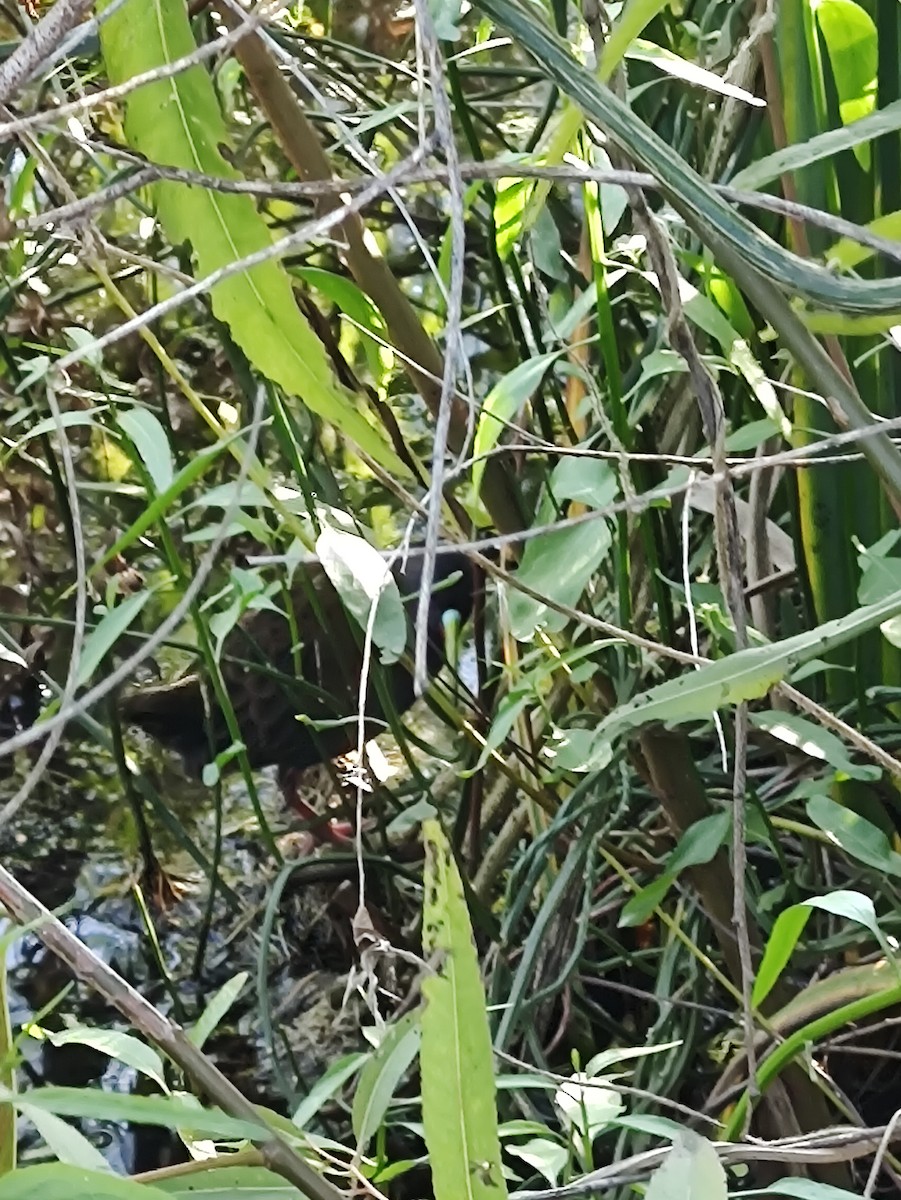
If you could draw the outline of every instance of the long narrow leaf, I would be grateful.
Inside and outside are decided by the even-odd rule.
[[[423,1118],[435,1200],[499,1200],[507,1195],[501,1164],[495,1101],[495,1080],[485,998],[460,877],[441,827],[435,820],[424,822],[423,837],[427,853],[423,929],[423,952],[430,969],[422,988],[425,1004],[422,1017],[421,1069]]]

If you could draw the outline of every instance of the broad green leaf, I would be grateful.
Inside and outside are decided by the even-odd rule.
[[[60,1031],[54,1031],[31,1025],[26,1028],[30,1036],[49,1041],[54,1047],[74,1044],[87,1046],[121,1062],[156,1082],[164,1092],[168,1090],[165,1081],[163,1062],[159,1054],[150,1046],[136,1037],[122,1031],[79,1025],[72,1026]]]
[[[408,622],[397,584],[384,558],[363,538],[326,525],[316,542],[316,551],[330,580],[348,611],[366,633],[373,604],[377,605],[372,632],[372,641],[380,649],[383,663],[395,662],[406,648],[408,637]]]
[[[3,1200],[165,1200],[167,1194],[150,1185],[137,1183],[129,1179],[103,1172],[56,1163],[22,1167],[3,1178],[2,1189]]]
[[[426,850],[423,921],[423,955],[429,967],[423,980],[422,1041],[420,1056],[422,1083],[422,1112],[435,1200],[498,1200],[508,1195],[502,1170],[497,1121],[492,1051],[484,993],[462,883],[448,843],[438,821],[425,821],[422,834]]]
[[[594,508],[602,508],[612,503],[619,490],[618,480],[609,462],[597,459],[565,456],[554,469],[548,486],[551,494],[556,501],[568,500],[577,501]]]
[[[858,923],[871,932],[876,939],[882,942],[883,938],[872,899],[862,893],[850,890],[838,890],[821,897],[815,897],[802,902],[802,904],[825,911]]]
[[[407,476],[409,472],[379,431],[369,423],[348,392],[336,382],[326,351],[298,309],[284,265],[271,259],[217,283],[209,292],[213,310],[249,359],[263,374],[300,399],[316,414],[328,421],[389,470]],[[210,76],[199,64],[176,75],[139,88],[127,97],[125,130],[129,143],[152,162],[199,171],[227,179],[240,178],[219,147],[228,147],[228,136]],[[190,242],[199,279],[273,244],[271,235],[252,198],[164,180],[153,189],[161,222],[172,245]],[[102,5],[110,13],[101,26],[101,42],[109,80],[114,84],[197,51],[185,4],[180,0],[128,0],[120,6]]]
[[[109,406],[99,406],[88,412],[78,411],[60,413],[59,421],[54,417],[47,417],[37,422],[24,433],[15,443],[14,449],[18,449],[30,440],[43,435],[53,433],[57,430],[96,425],[98,416]]]
[[[324,1103],[331,1099],[347,1080],[360,1070],[370,1057],[369,1053],[355,1053],[343,1057],[334,1062],[328,1069],[313,1085],[309,1092],[292,1115],[291,1121],[301,1131],[316,1116]]]
[[[145,1096],[104,1092],[94,1088],[43,1087],[31,1090],[21,1097],[10,1094],[5,1088],[0,1088],[0,1101],[8,1101],[17,1106],[21,1102],[57,1115],[160,1125],[167,1128],[188,1127],[197,1134],[224,1139],[259,1139],[269,1136],[269,1132],[262,1122],[258,1125],[232,1117],[216,1109],[199,1107],[171,1096]]]
[[[474,494],[479,495],[486,462],[483,456],[495,447],[506,427],[535,392],[547,370],[563,351],[558,351],[540,355],[521,363],[496,384],[490,391],[483,402],[477,424],[473,447],[474,463],[472,477]]]
[[[63,1163],[93,1171],[110,1172],[109,1167],[100,1151],[78,1130],[61,1118],[23,1102],[18,1105],[21,1115],[33,1124],[51,1152]]]
[[[752,724],[809,756],[829,763],[837,771],[851,778],[864,779],[876,779],[880,773],[879,768],[868,764],[859,766],[851,759],[844,743],[834,734],[812,721],[799,715],[772,710],[765,712],[756,712],[751,715]]]
[[[728,1193],[726,1173],[711,1143],[706,1139],[690,1130],[683,1130],[677,1135],[667,1158],[652,1176],[645,1193],[645,1200],[727,1200]]]
[[[812,7],[828,53],[839,103],[839,111],[843,125],[848,125],[870,114],[876,106],[878,53],[877,30],[873,20],[863,7],[852,0],[812,0]],[[870,146],[865,144],[854,147],[854,152],[863,170],[870,170]]]
[[[847,807],[839,804],[824,795],[810,797],[806,806],[807,814],[812,823],[829,835],[830,839],[850,856],[886,874],[901,876],[901,855],[893,851],[885,834],[877,827]]]
[[[872,899],[864,894],[849,890],[838,890],[821,897],[814,897],[792,906],[781,913],[774,924],[757,975],[752,994],[752,1004],[757,1007],[763,1002],[784,968],[809,918],[811,910],[816,908],[858,923],[868,930],[879,944],[889,960],[892,960],[892,950],[879,925]]]
[[[208,1037],[213,1033],[237,999],[249,978],[249,972],[239,972],[224,984],[209,1001],[200,1017],[187,1032],[188,1038],[198,1049],[202,1048]]]
[[[148,409],[136,406],[118,413],[118,424],[133,443],[153,483],[157,493],[165,493],[174,480],[174,465],[167,435],[158,418]]]
[[[421,1039],[419,1012],[410,1012],[389,1028],[380,1044],[360,1073],[352,1107],[352,1125],[359,1153],[365,1153],[367,1144],[380,1127],[397,1087],[418,1053]]]
[[[593,1077],[613,1066],[641,1059],[669,1051],[682,1045],[680,1040],[663,1043],[640,1046],[618,1047],[613,1049],[602,1051],[592,1057],[586,1065],[585,1072],[587,1076]]]
[[[653,688],[618,708],[598,726],[591,756],[587,759],[584,769],[591,770],[608,755],[611,741],[634,728],[656,720],[675,724],[709,717],[724,706],[760,698],[804,663],[859,636],[901,612],[901,592],[875,604],[861,608],[845,617],[825,623],[814,629],[770,645],[753,647],[736,653]]]
[[[858,593],[858,600],[863,604],[873,603],[884,598],[901,587],[901,557],[896,556],[901,538],[901,531],[894,528],[867,547],[855,540],[858,562],[861,572],[861,578]]]
[[[508,1153],[525,1161],[528,1165],[541,1174],[551,1188],[556,1187],[569,1159],[569,1150],[559,1142],[552,1141],[546,1137],[540,1137],[521,1144],[508,1143],[505,1148]]]
[[[148,589],[127,597],[107,611],[86,639],[78,666],[78,685],[82,686],[88,682],[104,657],[134,621],[148,601],[152,593]]]
[[[568,527],[533,538],[527,544],[515,578],[543,596],[570,608],[577,605],[589,581],[596,575],[612,544],[612,537],[607,520],[600,520]],[[539,626],[557,632],[568,623],[569,618],[557,612],[541,601],[516,590],[512,583],[508,588],[508,602],[512,635],[519,641],[528,641]]]

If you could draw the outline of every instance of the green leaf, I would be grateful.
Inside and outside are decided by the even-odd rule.
[[[340,311],[353,321],[364,333],[361,343],[376,389],[383,388],[394,365],[395,353],[388,342],[389,332],[380,312],[368,295],[352,279],[321,268],[309,267],[293,268],[293,273],[330,299]],[[356,137],[360,137],[360,128],[355,126]]]
[[[216,993],[207,1005],[197,1022],[187,1031],[188,1038],[198,1049],[202,1048],[208,1038],[218,1026],[237,999],[249,978],[249,972],[239,972],[224,984]]]
[[[196,1170],[189,1175],[175,1175],[155,1181],[155,1187],[169,1198],[182,1197],[186,1200],[202,1195],[207,1200],[305,1200],[304,1196],[296,1187],[266,1168],[217,1165],[220,1160],[210,1160],[210,1169],[201,1172]]]
[[[757,1008],[765,999],[781,975],[810,916],[810,908],[802,905],[794,905],[782,912],[774,923],[756,977],[752,993],[752,1005]]]
[[[22,1167],[4,1177],[2,1186],[3,1200],[163,1200],[167,1194],[151,1186],[107,1173],[63,1164],[42,1164],[34,1166]]]
[[[543,596],[547,596],[557,603],[571,608],[577,605],[588,583],[597,572],[610,550],[612,538],[607,520],[600,520],[568,527],[538,536],[528,541],[515,578]],[[519,641],[528,641],[540,625],[550,631],[560,631],[568,622],[569,618],[553,610],[545,603],[517,591],[514,584],[508,586],[508,603],[511,633]]]
[[[709,717],[724,706],[760,698],[802,664],[863,634],[901,611],[901,592],[876,604],[861,608],[848,615],[782,641],[741,651],[687,673],[679,678],[656,686],[629,702],[620,706],[598,726],[592,751],[582,769],[593,770],[605,757],[609,762],[610,742],[631,729],[657,720],[675,724]]]
[[[407,477],[409,472],[382,435],[357,408],[352,396],[336,381],[324,347],[298,309],[287,273],[281,263],[271,259],[217,283],[209,292],[213,310],[252,364],[287,392],[300,398],[311,411],[328,421],[389,470]],[[133,91],[126,100],[126,135],[130,144],[154,163],[200,171],[225,179],[241,178],[219,149],[228,146],[228,135],[207,70],[198,65]],[[172,245],[190,243],[200,279],[271,245],[272,237],[252,197],[162,180],[153,187],[160,220]],[[119,7],[104,3],[97,7],[110,13],[101,26],[101,42],[109,79],[114,84],[197,51],[186,8],[181,0],[128,0]]]
[[[359,1153],[365,1153],[366,1146],[381,1125],[397,1087],[418,1053],[421,1039],[419,1012],[410,1012],[389,1028],[377,1049],[360,1073],[352,1108],[352,1125]]]
[[[676,877],[672,872],[667,871],[632,895],[623,907],[617,922],[617,928],[633,928],[644,923],[665,898]]]
[[[173,1129],[187,1127],[199,1135],[224,1139],[260,1139],[269,1136],[269,1131],[262,1123],[256,1124],[234,1118],[216,1109],[205,1109],[171,1096],[144,1096],[104,1092],[94,1088],[44,1087],[31,1090],[21,1098],[0,1087],[0,1101],[7,1101],[19,1107],[20,1102],[60,1116],[87,1117],[100,1120],[127,1121],[142,1124],[154,1124]]]
[[[106,612],[97,625],[86,638],[78,666],[78,683],[80,687],[87,683],[105,656],[134,621],[148,601],[152,593],[148,589],[127,597],[114,607]]]
[[[162,1059],[154,1049],[133,1035],[121,1031],[97,1028],[84,1025],[75,1025],[60,1031],[54,1031],[35,1026],[28,1026],[27,1031],[31,1036],[48,1041],[56,1047],[74,1044],[87,1046],[122,1063],[156,1082],[163,1091],[167,1090]]]
[[[877,827],[850,809],[835,802],[825,795],[815,795],[808,800],[806,808],[807,814],[812,823],[829,835],[830,839],[848,855],[884,873],[901,877],[901,855],[893,851],[885,834]]]
[[[812,721],[800,715],[771,710],[751,714],[751,721],[753,725],[766,731],[778,739],[813,758],[828,762],[837,771],[851,778],[872,780],[879,777],[880,771],[878,767],[869,764],[861,765],[855,764],[849,755],[844,743],[834,734]]]
[[[788,1197],[798,1200],[860,1200],[860,1195],[834,1186],[812,1180],[790,1177],[786,1177],[764,1188],[755,1189],[754,1195],[774,1195],[781,1198]]]
[[[731,812],[713,813],[693,823],[685,832],[664,865],[664,873],[656,880],[633,895],[624,906],[617,924],[620,928],[632,927],[642,923],[662,901],[680,872],[690,867],[710,862],[723,844],[731,826]]]
[[[326,525],[316,542],[316,550],[325,571],[347,610],[366,633],[373,604],[377,605],[372,631],[372,642],[380,649],[382,662],[389,663],[396,661],[407,647],[409,626],[397,584],[385,560],[364,538]]]
[[[708,1140],[689,1130],[683,1130],[675,1138],[669,1155],[652,1176],[645,1193],[645,1200],[727,1200],[728,1193],[726,1173],[712,1145]]]
[[[871,17],[860,5],[850,0],[813,0],[812,7],[828,53],[839,102],[839,110],[843,125],[848,125],[870,114],[876,106],[878,56],[877,29]],[[854,152],[863,170],[870,170],[870,145],[854,146]]]
[[[532,1139],[522,1144],[507,1144],[506,1149],[507,1153],[523,1159],[528,1165],[541,1174],[551,1188],[556,1187],[569,1159],[569,1152],[566,1147],[545,1137]]]
[[[355,1053],[343,1057],[334,1062],[316,1082],[291,1117],[292,1123],[299,1129],[303,1130],[312,1119],[317,1115],[323,1104],[334,1096],[347,1080],[360,1070],[370,1057],[369,1053]]]
[[[153,483],[157,493],[164,493],[172,484],[174,477],[174,465],[167,435],[165,430],[157,417],[146,408],[136,407],[119,412],[118,424],[134,445]]]
[[[473,448],[474,463],[472,477],[474,495],[479,495],[486,462],[483,456],[496,446],[507,425],[512,421],[522,407],[532,396],[550,366],[565,351],[557,351],[537,356],[521,363],[496,384],[487,395],[482,405],[477,424]]]
[[[888,958],[892,960],[892,950],[879,925],[872,900],[861,893],[849,890],[838,890],[821,897],[815,897],[792,906],[781,913],[774,924],[757,975],[752,994],[752,1004],[757,1007],[763,1002],[786,965],[809,918],[811,909],[816,908],[853,921],[865,927],[874,937]]]
[[[498,181],[495,192],[494,221],[496,232],[496,247],[499,259],[503,262],[508,256],[522,235],[526,208],[535,186],[534,180],[510,178],[503,178]]]
[[[557,501],[568,500],[577,501],[593,508],[603,508],[612,503],[619,491],[619,483],[616,475],[609,463],[603,460],[568,456],[563,458],[553,470],[548,487],[551,495]]]
[[[420,1053],[423,1119],[435,1200],[497,1200],[508,1195],[502,1171],[496,1109],[492,1051],[484,993],[460,876],[440,824],[431,820],[423,824],[423,839],[426,850],[423,922],[423,953],[429,968],[423,982],[422,1043]]]
[[[70,1124],[55,1115],[30,1106],[23,1102],[18,1106],[22,1116],[33,1124],[51,1152],[60,1162],[94,1171],[110,1172],[110,1168],[100,1151],[80,1132]]]

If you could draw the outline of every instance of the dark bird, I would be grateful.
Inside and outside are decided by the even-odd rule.
[[[290,592],[290,617],[266,607],[247,613],[225,638],[220,659],[221,674],[251,767],[276,764],[286,798],[307,817],[315,814],[296,795],[295,774],[312,765],[331,760],[356,746],[360,678],[363,662],[364,631],[349,614],[320,564],[306,564],[299,567]],[[197,777],[204,765],[232,744],[226,721],[206,677],[194,673],[169,684],[144,687],[124,696],[119,704],[124,721],[141,728],[167,748],[181,754],[188,772]],[[454,552],[438,556],[427,624],[429,674],[434,676],[446,660],[446,628],[450,616],[464,623],[472,610],[475,581],[472,564],[464,554]],[[382,731],[391,711],[401,716],[414,702],[413,678],[404,663],[381,664],[377,647],[372,648],[365,710],[367,739]],[[422,571],[422,557],[409,558],[405,569],[395,565],[393,572],[408,617],[407,653],[412,656],[414,640],[413,624]]]

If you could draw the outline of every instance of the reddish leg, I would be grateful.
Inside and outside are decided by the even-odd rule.
[[[286,803],[302,818],[313,823],[313,833],[322,840],[344,847],[353,840],[354,832],[352,824],[345,820],[325,819],[300,797],[297,783],[299,772],[293,768],[282,768],[279,773],[280,786]]]

